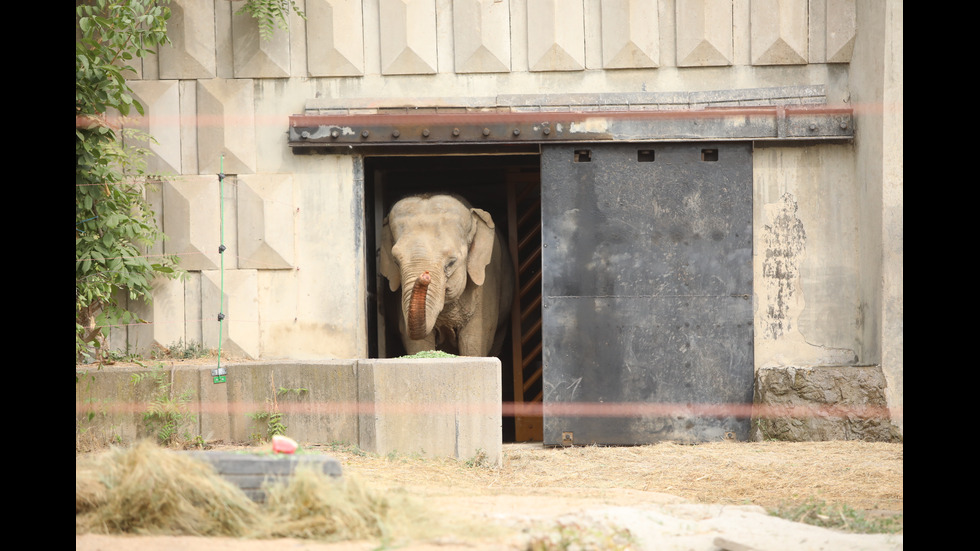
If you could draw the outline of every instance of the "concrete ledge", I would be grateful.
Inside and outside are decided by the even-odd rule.
[[[211,372],[217,365],[171,365],[153,368],[129,367],[82,368],[76,371],[76,445],[84,445],[85,440],[127,444],[143,438],[154,438],[161,425],[143,417],[149,411],[173,411],[182,415],[178,429],[188,440],[199,436],[207,441],[240,442],[268,438],[269,414],[278,413],[287,435],[302,443],[349,443],[371,453],[415,453],[427,456],[468,459],[481,455],[486,463],[500,464],[502,445],[500,361],[495,358],[453,358],[445,359],[413,359],[256,362],[221,364],[227,372],[225,383],[214,383]]]

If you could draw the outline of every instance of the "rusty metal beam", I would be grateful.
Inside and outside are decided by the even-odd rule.
[[[396,113],[317,115],[297,115],[289,117],[289,144],[293,149],[401,145],[494,144],[498,145],[585,142],[629,141],[768,140],[784,141],[803,140],[848,140],[854,138],[853,111],[849,108],[818,106],[772,107],[768,106],[688,110],[574,111],[523,112],[479,111],[444,113]]]

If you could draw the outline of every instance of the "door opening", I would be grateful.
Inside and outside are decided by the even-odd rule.
[[[540,257],[540,159],[538,155],[467,155],[463,156],[390,156],[364,157],[366,221],[368,250],[379,251],[381,222],[394,203],[407,196],[425,193],[449,193],[461,196],[473,205],[489,212],[505,239],[505,245],[515,265],[517,282],[508,333],[500,353],[504,410],[503,421],[503,441],[542,441],[541,414],[514,416],[514,411],[527,411],[518,406],[510,406],[536,400],[540,404],[542,392]],[[406,354],[398,330],[399,303],[397,294],[390,291],[386,280],[378,273],[377,254],[369,258],[368,274],[369,322],[369,354],[373,357],[396,357]]]

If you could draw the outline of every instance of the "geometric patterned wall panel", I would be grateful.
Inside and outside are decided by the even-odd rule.
[[[528,65],[530,71],[566,71],[583,70],[585,66],[584,21],[584,9],[582,0],[532,0],[527,3],[527,32]]]
[[[436,72],[437,61],[435,0],[379,0],[379,18],[381,61],[381,74],[431,74]]]
[[[222,272],[218,270],[202,271],[201,302],[203,315],[202,326],[202,341],[205,348],[218,348],[220,335],[220,346],[223,353],[227,351],[234,356],[244,356],[248,358],[258,358],[260,354],[259,337],[259,323],[257,274],[256,270],[234,270]],[[225,317],[219,322],[217,318],[219,312]]]
[[[453,0],[453,18],[455,69],[457,73],[506,72],[510,70],[510,7],[509,2],[497,0]]]
[[[254,173],[256,164],[255,115],[253,83],[251,79],[212,79],[197,81],[198,171],[202,174],[243,174]]]
[[[293,184],[292,176],[287,174],[264,174],[260,175],[243,175],[238,178],[238,268],[273,269],[285,269],[294,267],[295,247]]]
[[[144,115],[140,116],[135,111],[131,112],[132,119],[126,121],[127,127],[136,129],[153,137],[152,141],[136,139],[134,145],[148,149],[152,154],[146,160],[146,169],[149,174],[179,175],[181,171],[179,81],[173,80],[149,80],[147,81],[131,81],[129,85],[136,100],[140,102],[144,109]],[[126,140],[128,144],[130,139],[127,135]]]
[[[218,178],[214,176],[184,176],[161,184],[163,193],[163,231],[169,238],[163,242],[167,254],[179,255],[181,268],[185,270],[202,270],[219,268],[221,260],[218,249],[221,244],[221,206],[219,202],[219,185]],[[226,260],[235,258],[226,252]]]
[[[161,79],[181,79],[212,78],[216,76],[215,0],[175,0],[170,3],[171,16],[167,24],[167,34],[172,44],[159,47],[159,75]],[[216,0],[224,5],[227,0]]]
[[[658,67],[660,63],[658,0],[601,0],[602,48],[603,68],[637,68]]]
[[[127,342],[131,351],[145,353],[157,347],[164,348],[174,345],[181,341],[187,342],[184,336],[185,311],[184,306],[184,285],[181,279],[175,280],[163,277],[157,277],[152,281],[153,299],[149,304],[143,301],[131,301],[129,305],[131,310],[147,323],[135,324],[129,327]]]
[[[751,52],[751,61],[753,65],[775,65],[806,64],[808,57],[808,19],[807,0],[752,0],[750,20]]]
[[[676,31],[677,67],[694,66],[723,66],[732,65],[734,60],[733,49],[733,0],[676,0]]]
[[[847,63],[851,61],[856,34],[856,0],[827,0],[825,63]]]
[[[258,23],[252,16],[245,14],[235,14],[231,16],[232,26],[232,40],[234,64],[234,77],[239,78],[284,78],[290,76],[290,34],[288,30],[277,27],[269,39],[260,37]],[[233,13],[242,7],[245,2],[231,2]]]
[[[310,76],[358,76],[364,74],[364,49],[362,4],[361,0],[307,0],[305,12],[306,16],[308,69]]]

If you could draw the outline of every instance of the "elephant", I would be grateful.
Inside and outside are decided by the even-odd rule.
[[[509,252],[489,213],[471,205],[460,197],[442,194],[424,194],[406,197],[394,204],[383,221],[379,265],[380,272],[388,280],[391,291],[401,290],[399,325],[402,341],[408,354],[431,350],[441,350],[464,356],[499,355],[505,335],[513,297],[515,276]]]

